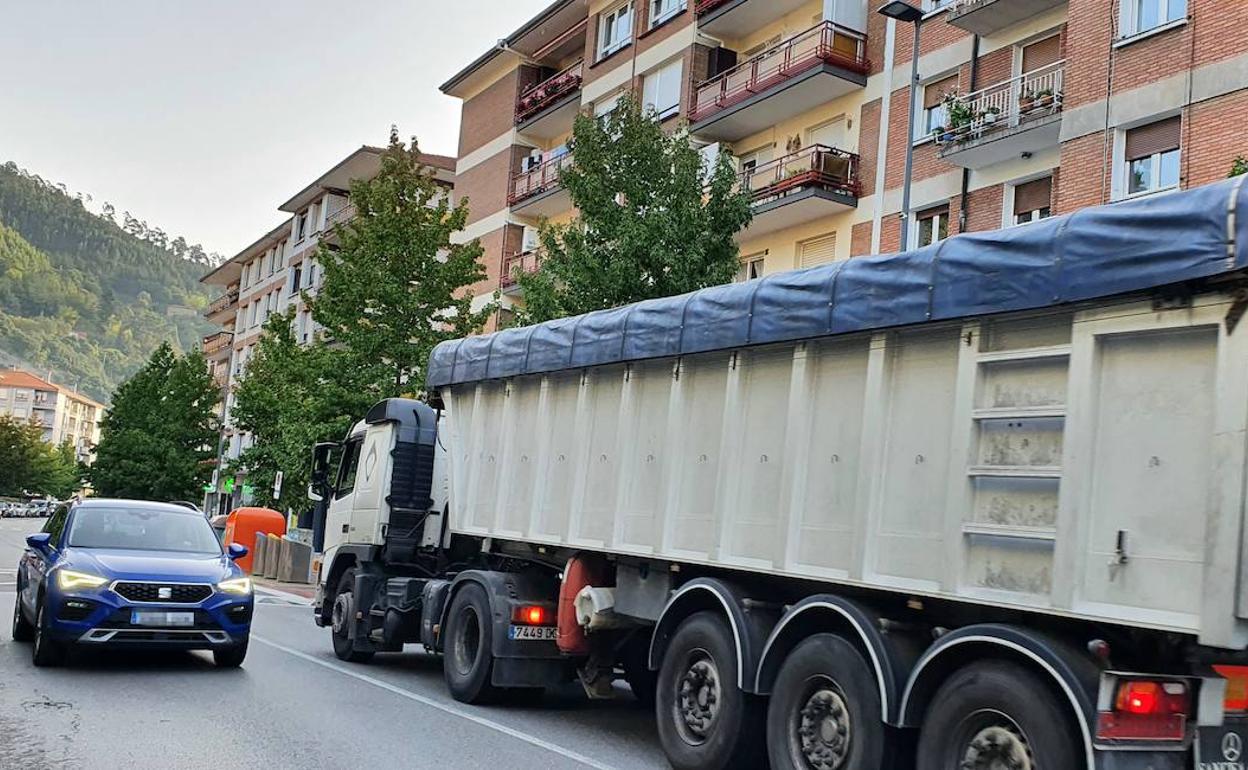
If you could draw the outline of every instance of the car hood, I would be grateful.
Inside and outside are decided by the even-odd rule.
[[[241,571],[223,554],[206,554],[156,551],[68,548],[63,563],[67,568],[89,572],[110,579],[182,582],[215,582],[239,575]]]

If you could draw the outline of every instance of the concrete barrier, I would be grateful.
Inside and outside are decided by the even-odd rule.
[[[286,538],[282,538],[278,562],[277,579],[284,582],[301,583],[310,583],[311,549],[310,545]]]
[[[256,533],[254,546],[252,550],[253,555],[252,564],[252,574],[256,576],[262,576],[266,560],[267,550],[267,538],[266,533]]]
[[[263,577],[273,579],[277,577],[277,571],[280,558],[280,538],[272,534],[267,534],[267,540],[265,562],[263,573]]]

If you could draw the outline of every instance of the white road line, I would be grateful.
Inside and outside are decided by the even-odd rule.
[[[615,770],[612,766],[558,745],[533,737],[513,728],[462,710],[454,706],[423,696],[381,680],[338,665],[252,634],[251,639],[306,661],[367,683],[389,692],[485,727],[599,770]]]

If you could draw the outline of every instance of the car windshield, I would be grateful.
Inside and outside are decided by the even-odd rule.
[[[210,554],[221,554],[220,544],[205,518],[189,510],[185,513],[152,509],[113,507],[87,507],[77,511],[73,518],[68,543],[70,547],[167,551]]]

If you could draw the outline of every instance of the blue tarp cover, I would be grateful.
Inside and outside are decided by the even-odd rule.
[[[432,353],[427,377],[430,387],[818,337],[1051,306],[1145,290],[1248,268],[1248,186],[1241,177],[1195,189],[1090,208],[1023,226],[959,235],[931,246],[898,254],[860,257],[806,269],[772,274],[755,281],[721,286],[521,328],[441,343]]]

